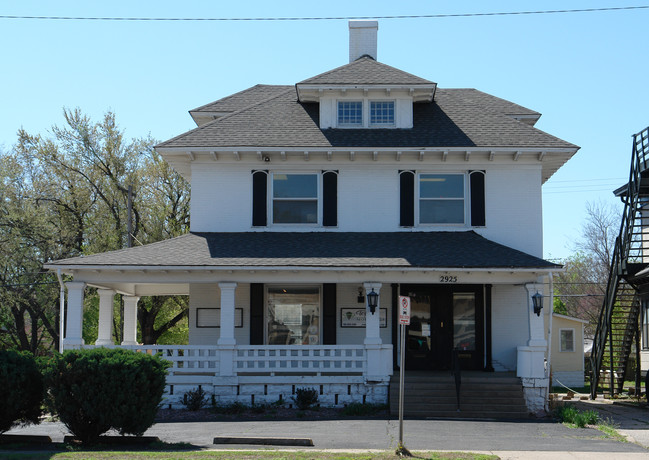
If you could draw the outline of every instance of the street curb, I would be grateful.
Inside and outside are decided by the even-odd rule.
[[[26,443],[31,444],[49,444],[53,442],[50,436],[32,435],[10,434],[2,434],[0,437],[0,444]]]
[[[238,444],[261,445],[295,446],[314,446],[312,439],[308,438],[295,438],[273,437],[244,437],[222,436],[218,436],[213,438],[213,444]]]

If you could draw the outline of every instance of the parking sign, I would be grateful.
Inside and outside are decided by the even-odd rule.
[[[399,296],[399,324],[409,325],[410,323],[411,302],[410,297],[406,296]]]

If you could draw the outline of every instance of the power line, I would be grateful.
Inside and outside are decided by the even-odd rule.
[[[230,22],[238,21],[242,22],[277,21],[314,21],[347,20],[388,19],[434,19],[468,17],[479,17],[525,15],[554,14],[579,13],[649,9],[649,5],[644,6],[631,6],[598,8],[551,10],[522,11],[508,12],[466,13],[417,15],[360,16],[314,17],[254,17],[210,18],[190,18],[138,17],[91,17],[69,16],[34,16],[12,15],[0,15],[0,19],[37,20],[47,20],[122,21],[141,21],[154,22],[158,21],[173,22],[188,22],[207,21]]]

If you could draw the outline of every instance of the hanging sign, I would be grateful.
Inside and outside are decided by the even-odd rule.
[[[399,296],[398,302],[399,304],[399,324],[409,325],[410,323],[411,301],[410,297],[406,296]]]

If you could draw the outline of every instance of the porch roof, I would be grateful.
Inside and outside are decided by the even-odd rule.
[[[558,265],[489,240],[472,231],[452,232],[254,232],[232,233],[192,233],[171,239],[138,247],[85,256],[53,261],[44,266],[49,269],[66,268],[89,269],[114,267],[217,268],[285,267],[306,268],[313,267],[344,268],[348,267],[369,268],[406,268],[539,269],[559,269]]]

